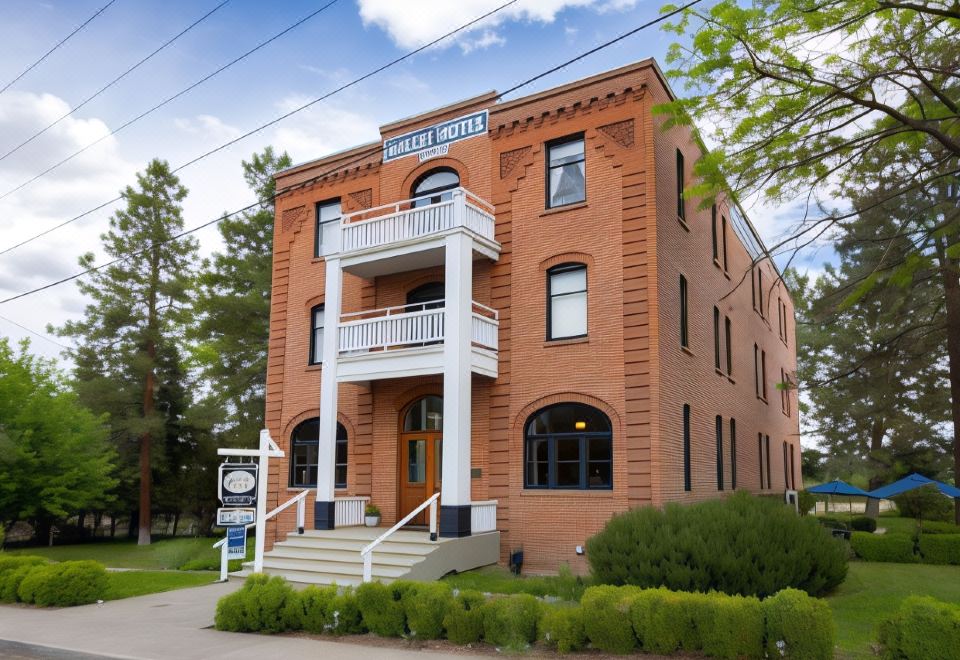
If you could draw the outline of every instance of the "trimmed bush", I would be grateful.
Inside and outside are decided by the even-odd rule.
[[[353,587],[348,586],[341,589],[339,593],[332,598],[328,606],[328,612],[332,624],[329,632],[337,635],[344,634],[359,634],[367,631],[363,625],[357,597]]]
[[[220,599],[217,605],[215,620],[215,629],[236,632],[253,632],[278,633],[288,629],[292,622],[295,626],[296,616],[291,613],[296,611],[295,603],[300,599],[293,588],[281,577],[271,577],[261,574],[254,574],[248,578],[241,589]]]
[[[370,582],[359,585],[356,591],[357,601],[363,622],[370,632],[383,637],[402,637],[405,633],[405,616],[403,607],[400,601],[404,587],[397,588],[398,581],[387,587],[379,582]]]
[[[960,564],[960,534],[922,534],[919,540],[919,548],[923,562],[934,564]]]
[[[420,639],[437,639],[442,637],[444,628],[443,624],[444,616],[453,607],[453,595],[452,590],[447,584],[440,582],[415,583],[405,590],[402,596],[401,601],[405,614],[410,636]]]
[[[764,657],[763,649],[765,630],[763,609],[760,601],[754,597],[730,596],[711,594],[706,599],[708,606],[697,608],[703,616],[697,623],[702,643],[701,649],[705,655],[726,660],[751,659],[760,659]]]
[[[851,536],[851,547],[858,557],[866,561],[908,563],[914,563],[918,561],[918,557],[914,553],[914,540],[906,534],[889,534],[877,535],[864,532],[854,532]]]
[[[868,516],[861,516],[853,518],[851,522],[851,530],[873,533],[877,528],[877,522],[875,519]]]
[[[608,652],[619,653],[629,653],[637,646],[637,640],[630,625],[625,625],[629,620],[632,602],[642,591],[637,587],[619,587],[608,585],[587,588],[581,600],[584,616],[585,632],[594,646]]]
[[[823,526],[830,529],[850,530],[849,521],[846,521],[831,517],[820,517],[816,519]]]
[[[952,523],[936,521],[922,521],[922,534],[960,534],[960,526]]]
[[[587,554],[595,583],[649,587],[664,586],[674,591],[703,592],[715,590],[727,593],[766,597],[786,587],[800,588],[813,596],[829,592],[843,581],[847,570],[847,550],[843,542],[832,538],[812,517],[801,517],[781,502],[755,497],[745,492],[738,492],[729,497],[690,505],[668,504],[662,510],[654,507],[639,507],[612,518],[601,532],[587,541]]]
[[[12,556],[8,557],[0,557],[0,602],[17,602],[19,587],[24,578],[34,569],[47,564],[46,558],[34,556]]]
[[[472,590],[463,590],[455,597],[443,619],[447,639],[457,644],[465,645],[479,642],[483,634],[483,618],[482,607],[486,600],[484,596],[478,591]]]
[[[482,606],[484,640],[505,651],[520,651],[525,649],[536,640],[537,626],[542,604],[531,594],[516,594],[491,600]]]
[[[81,561],[70,561],[33,567],[23,577],[17,590],[17,596],[20,601],[45,607],[54,606],[65,607],[93,603],[103,598],[108,588],[108,578],[104,565],[90,560]]]
[[[905,599],[897,613],[882,623],[879,632],[879,639],[883,652],[883,657],[892,659],[923,660],[930,658],[941,660],[960,660],[960,606],[938,601],[931,597],[912,596]]]
[[[767,650],[770,657],[785,658],[792,660],[828,660],[833,658],[835,631],[834,623],[830,609],[826,602],[809,596],[805,592],[794,589],[786,589],[762,602],[762,608],[765,618],[765,626]]]
[[[583,649],[587,641],[584,620],[584,611],[581,606],[559,605],[546,608],[538,625],[538,638],[543,640],[549,646],[556,649],[559,653],[563,654]]]
[[[798,492],[798,509],[801,516],[808,515],[815,507],[818,500],[817,495],[806,490],[802,490]]]
[[[284,612],[284,618],[288,623],[288,630],[302,629],[313,634],[347,634],[363,632],[360,613],[355,593],[351,587],[346,587],[341,591],[335,584],[324,587],[309,586],[294,596],[289,602]]]
[[[643,650],[650,653],[671,654],[680,649],[691,651],[698,650],[702,645],[697,627],[703,598],[701,594],[693,593],[672,592],[664,588],[643,591],[631,598],[630,611],[630,620],[635,634]]]
[[[9,556],[0,556],[0,575],[3,575],[5,572],[18,569],[24,566],[35,566],[49,563],[45,558],[39,556],[19,555],[11,555]]]

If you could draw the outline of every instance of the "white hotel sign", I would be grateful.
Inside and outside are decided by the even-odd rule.
[[[486,133],[488,125],[488,110],[483,110],[391,138],[385,140],[383,147],[383,163],[416,154],[421,162],[428,159],[448,154],[449,144]]]

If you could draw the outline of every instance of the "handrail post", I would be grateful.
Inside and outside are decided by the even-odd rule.
[[[431,503],[429,509],[429,526],[430,540],[434,543],[437,539],[437,501],[435,498]]]
[[[226,582],[228,579],[228,559],[227,555],[228,551],[228,545],[225,538],[221,546],[221,551],[220,582]]]
[[[372,550],[364,555],[364,559],[362,580],[365,584],[372,580]]]
[[[301,535],[304,533],[305,523],[305,497],[301,496],[297,502],[297,522],[298,534]]]

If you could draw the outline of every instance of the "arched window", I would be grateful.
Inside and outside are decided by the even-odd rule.
[[[423,198],[416,201],[412,206],[417,207],[435,204],[452,199],[451,189],[459,187],[460,181],[458,173],[450,167],[440,167],[429,171],[417,179],[413,187],[411,197],[416,198]]]
[[[525,488],[536,489],[612,489],[612,428],[609,418],[601,411],[588,405],[577,403],[561,403],[544,408],[531,415],[525,426]]]
[[[291,434],[291,465],[290,486],[295,487],[315,487],[317,483],[318,464],[319,418],[312,418],[304,421],[296,426]],[[347,469],[348,459],[347,444],[348,440],[346,428],[338,421],[336,437],[335,472],[335,488],[347,488]]]
[[[418,400],[410,406],[404,418],[403,432],[430,431],[442,431],[443,425],[443,401],[441,396],[429,395]]]
[[[408,306],[415,305],[424,305],[421,307],[416,307],[407,311],[419,311],[429,309],[442,308],[445,295],[445,286],[444,282],[430,282],[419,286],[408,292],[406,300]]]

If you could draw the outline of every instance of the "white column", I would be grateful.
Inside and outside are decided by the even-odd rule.
[[[472,270],[472,239],[463,233],[457,232],[447,236],[445,244],[445,293],[443,434],[442,480],[440,522],[440,536],[470,536],[471,465],[471,413],[472,407],[471,360]],[[463,213],[463,192],[458,190],[455,194],[455,213]]]
[[[341,314],[342,274],[339,256],[326,256],[324,322],[319,424],[318,469],[316,499],[314,514],[315,529],[333,529],[335,513],[334,501],[335,485],[335,465],[338,387],[336,375],[338,359],[338,327]]]

